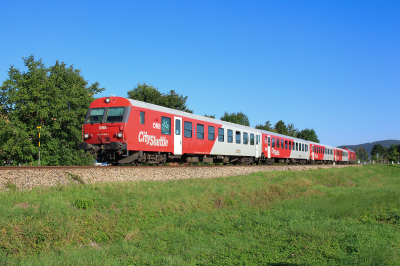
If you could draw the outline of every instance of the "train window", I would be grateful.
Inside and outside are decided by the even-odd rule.
[[[281,139],[281,148],[284,149],[284,141],[285,140]]]
[[[204,139],[204,125],[200,124],[197,124],[197,139]]]
[[[94,108],[90,110],[90,115],[88,120],[87,123],[98,123],[102,122],[105,109],[103,108]]]
[[[165,117],[161,117],[161,134],[167,135],[171,135],[171,118]]]
[[[243,136],[243,144],[248,144],[248,133],[245,133],[244,131]]]
[[[256,145],[258,145],[259,139],[259,135],[256,135]]]
[[[122,122],[125,108],[123,107],[111,107],[113,108],[108,108],[106,119],[106,123]]]
[[[254,134],[250,134],[250,145],[254,145]],[[257,135],[256,137],[258,137]]]
[[[302,150],[304,153],[305,149],[304,144],[302,144]]]
[[[184,124],[184,136],[188,138],[192,138],[192,123],[190,122],[185,121]]]
[[[175,127],[176,135],[180,135],[181,133],[181,121],[177,119],[176,121],[175,119]]]
[[[267,135],[265,138],[265,144],[267,144]],[[269,147],[269,144],[268,145]]]
[[[270,137],[268,137],[268,146],[270,146]]]
[[[288,142],[289,141],[285,140],[285,149],[288,149]]]
[[[292,142],[290,140],[289,142],[289,150],[291,150],[291,146]]]
[[[296,141],[296,151],[298,151],[298,143]]]
[[[140,124],[145,124],[145,112],[140,111]]]
[[[331,155],[333,155],[333,150],[331,148]]]
[[[220,142],[224,142],[224,129],[223,128],[219,128],[218,131],[218,139]]]
[[[215,137],[214,132],[214,127],[212,126],[208,126],[208,140],[210,140],[214,141]]]
[[[306,143],[305,148],[306,153],[308,150],[308,145]]]
[[[275,138],[272,138],[272,146],[271,144],[272,148],[275,148]]]
[[[292,145],[292,150],[295,150],[295,142],[293,142]]]
[[[229,143],[233,143],[233,131],[232,130],[228,130],[228,135],[227,140]]]
[[[240,144],[241,142],[241,132],[240,131],[236,131],[236,144]]]
[[[276,145],[276,148],[280,148],[280,139],[277,138],[276,143],[277,147]]]

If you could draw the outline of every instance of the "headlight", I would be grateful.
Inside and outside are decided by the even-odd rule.
[[[110,98],[108,96],[105,100],[106,103],[110,103]]]
[[[117,135],[118,138],[122,138],[123,137],[123,133],[121,132],[120,131]]]
[[[85,139],[89,139],[89,134],[87,133],[85,133],[84,136]]]

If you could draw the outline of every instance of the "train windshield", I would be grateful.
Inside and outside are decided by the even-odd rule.
[[[106,121],[104,122],[108,123],[121,122],[123,121],[124,111],[125,108],[123,107],[110,107],[112,108],[108,108],[107,112]]]
[[[105,109],[103,108],[94,108],[90,110],[90,115],[88,119],[87,123],[98,123],[102,122],[103,117]]]

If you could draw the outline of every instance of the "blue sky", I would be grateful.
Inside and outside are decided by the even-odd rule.
[[[159,88],[162,93],[173,90],[188,97],[188,107],[198,115],[212,114],[219,118],[226,111],[230,113],[241,111],[248,115],[252,127],[268,120],[274,124],[280,120],[293,124],[299,129],[314,128],[321,142],[332,145],[355,144],[390,139],[400,139],[400,1],[283,1],[1,1],[0,6],[0,82],[6,80],[10,64],[25,71],[22,58],[33,54],[37,60],[41,57],[46,66],[52,66],[58,60],[81,70],[84,77],[90,84],[97,81],[106,89],[100,96],[114,95],[126,97],[128,91],[143,82]]]

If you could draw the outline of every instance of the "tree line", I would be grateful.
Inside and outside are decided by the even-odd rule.
[[[80,70],[58,61],[52,66],[46,67],[41,59],[37,60],[32,55],[23,59],[27,71],[21,71],[13,66],[9,68],[8,77],[2,84],[0,88],[0,165],[8,164],[15,165],[37,165],[38,161],[39,141],[39,127],[41,127],[41,165],[89,165],[93,163],[94,158],[78,149],[78,143],[82,141],[82,128],[90,103],[95,100],[95,95],[105,90],[97,81],[91,84],[84,80]],[[127,97],[133,99],[192,113],[186,103],[188,96],[181,95],[172,90],[168,93],[161,93],[158,88],[139,82],[133,89],[127,92]],[[306,128],[300,131],[292,124],[285,124],[281,119],[273,127],[269,120],[263,125],[256,125],[256,129],[262,129],[320,143],[314,130]],[[248,116],[242,112],[225,113],[220,118],[221,120],[248,126],[250,122]],[[203,115],[207,117],[215,118],[215,115]]]

